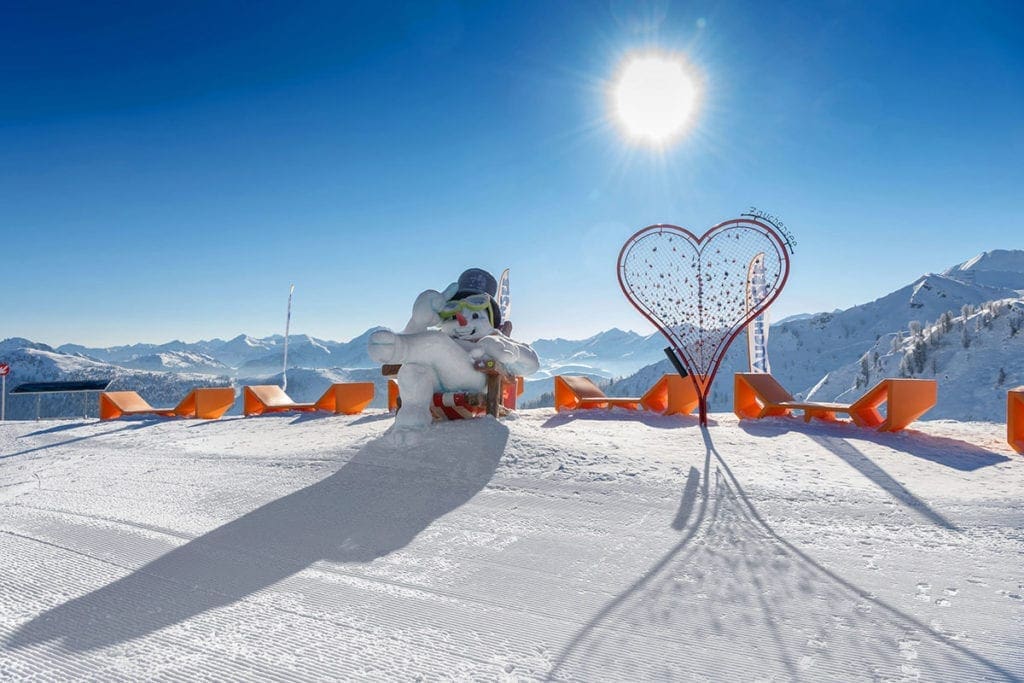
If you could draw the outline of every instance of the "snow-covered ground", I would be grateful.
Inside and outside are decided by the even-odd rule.
[[[47,421],[0,423],[0,680],[122,679],[597,680],[1024,680],[1024,460],[1006,446],[1003,424],[926,421],[901,434],[878,434],[853,427],[782,420],[738,423],[732,415],[716,414],[706,431],[693,420],[617,412],[561,415],[540,408],[499,423],[490,418],[435,425],[416,448],[394,448],[382,436],[392,420],[380,412],[357,416],[278,416],[200,421]]]

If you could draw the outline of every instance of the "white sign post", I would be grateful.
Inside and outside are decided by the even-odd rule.
[[[287,387],[287,357],[290,321],[292,298],[294,290],[294,283],[290,287],[288,300],[284,345],[282,381],[282,391],[286,391]]]
[[[8,363],[4,362],[0,362],[0,421],[5,421],[6,388],[6,378],[10,371],[10,367]]]

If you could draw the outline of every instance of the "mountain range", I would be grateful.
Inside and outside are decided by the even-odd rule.
[[[797,397],[818,400],[857,397],[866,387],[853,381],[865,361],[873,383],[883,376],[907,376],[936,378],[939,382],[940,402],[929,414],[929,418],[970,416],[974,419],[1004,420],[1005,387],[1024,383],[1024,357],[1016,331],[1011,335],[1011,323],[1024,303],[1024,250],[987,252],[937,274],[927,274],[882,298],[844,310],[793,318],[771,326],[768,345],[772,374]],[[940,319],[957,326],[968,325],[974,351],[931,355],[933,361],[901,370],[899,361],[917,340],[927,339],[934,349],[940,337],[929,332]],[[710,410],[731,410],[732,382],[727,380],[734,372],[747,371],[746,344],[736,343],[726,354],[709,398]],[[665,359],[609,386],[609,392],[619,395],[640,395],[662,374],[675,371]],[[983,395],[981,403],[963,397]],[[998,368],[1003,368],[1002,380],[998,383]]]
[[[822,400],[844,399],[864,389],[864,382],[886,376],[936,377],[940,382],[940,403],[928,416],[1002,420],[1002,388],[1024,383],[1024,339],[1018,318],[1024,314],[1024,250],[998,250],[984,253],[938,273],[923,275],[904,287],[868,303],[832,312],[791,316],[771,326],[768,348],[773,374],[797,396]],[[162,344],[136,344],[103,348],[66,344],[55,348],[18,337],[0,342],[0,358],[13,366],[8,388],[27,381],[112,378],[111,389],[137,389],[150,403],[172,405],[193,385],[281,383],[284,339],[280,334],[258,339],[244,334],[227,340],[173,341]],[[675,372],[663,353],[666,341],[657,331],[645,335],[613,328],[583,340],[541,339],[531,342],[542,362],[541,370],[527,380],[522,405],[550,405],[551,378],[557,374],[585,374],[616,395],[639,395],[664,373]],[[293,334],[288,343],[288,392],[298,401],[314,401],[332,381],[374,381],[378,386],[376,406],[384,406],[385,380],[367,354],[366,340],[376,327],[345,343]],[[737,343],[728,351],[709,399],[712,411],[731,410],[731,382],[722,379],[747,368],[745,344]],[[47,396],[41,406],[43,415],[74,414],[82,410],[80,397]],[[22,397],[8,402],[8,418],[33,418],[36,408]]]

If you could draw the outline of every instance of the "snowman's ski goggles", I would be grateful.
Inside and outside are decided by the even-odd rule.
[[[442,319],[450,319],[455,317],[460,312],[464,310],[475,311],[480,311],[487,310],[489,320],[492,315],[490,297],[486,294],[475,294],[462,299],[447,302],[438,313]],[[493,319],[491,323],[493,326]]]

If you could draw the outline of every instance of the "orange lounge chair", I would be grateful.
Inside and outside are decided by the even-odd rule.
[[[310,412],[317,410],[317,403],[296,403],[279,387],[275,385],[255,385],[243,387],[244,405],[244,415],[249,416],[270,413],[295,411]]]
[[[665,414],[689,414],[699,405],[699,399],[692,380],[676,375],[665,374],[643,397],[609,397],[591,380],[584,376],[559,375],[554,377],[555,412],[578,409],[607,408],[618,406],[630,410],[642,409]]]
[[[235,403],[235,393],[233,387],[205,387],[192,389],[175,408],[155,408],[150,405],[135,391],[101,392],[99,398],[99,411],[101,420],[116,419],[126,415],[135,415],[150,414],[168,417],[176,416],[189,418],[218,419]]]
[[[641,407],[649,411],[669,415],[680,414],[684,415],[691,414],[699,405],[699,397],[693,379],[689,377],[683,377],[677,374],[664,374],[640,400]]]
[[[1018,453],[1024,454],[1024,385],[1007,392],[1007,440],[1011,447]]]
[[[734,413],[741,419],[757,419],[770,416],[790,416],[793,410],[801,410],[805,421],[809,422],[812,417],[828,421],[836,421],[836,413],[847,413],[858,426],[876,428],[880,431],[900,431],[935,405],[937,398],[937,384],[935,380],[894,378],[883,379],[852,404],[829,402],[796,401],[769,373],[736,373],[734,380]],[[886,414],[883,418],[879,409],[886,404]]]
[[[617,406],[630,410],[638,410],[641,398],[637,397],[608,397],[592,380],[585,376],[558,375],[554,376],[554,405],[556,412],[568,411],[576,409],[609,408]]]
[[[374,397],[374,384],[370,382],[352,382],[348,383],[333,383],[315,403],[316,408],[337,414],[346,414],[350,415],[361,413],[372,401]]]

